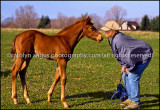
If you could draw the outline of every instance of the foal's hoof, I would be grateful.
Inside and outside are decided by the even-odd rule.
[[[14,102],[15,105],[18,105],[18,102]]]
[[[26,103],[29,104],[33,104],[30,102]]]
[[[50,98],[49,96],[47,101],[50,103],[51,103],[51,96]]]
[[[29,98],[26,99],[27,103],[28,104],[32,104]]]
[[[19,104],[18,103],[17,99],[13,99],[15,105]]]
[[[69,106],[68,105],[63,107],[66,109],[69,109]]]
[[[51,99],[46,100],[50,103],[52,102]]]

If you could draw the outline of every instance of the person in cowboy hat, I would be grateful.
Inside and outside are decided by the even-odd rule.
[[[144,41],[142,40],[136,39],[126,35],[118,31],[119,29],[119,25],[116,21],[112,20],[106,22],[105,26],[101,28],[104,32],[105,30],[105,36],[109,39],[109,43],[114,54],[117,60],[122,67],[121,71],[122,75],[123,83],[125,80],[125,85],[128,95],[128,99],[123,102],[120,103],[121,107],[122,106],[126,105],[124,109],[134,109],[140,107],[140,87],[139,83],[141,76],[143,72],[149,64],[150,61],[152,57],[153,51],[150,45]]]

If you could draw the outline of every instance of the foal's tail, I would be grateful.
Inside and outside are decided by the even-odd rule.
[[[12,43],[12,48],[10,54],[11,52],[11,56],[14,58],[12,60],[14,61],[16,57],[14,56],[18,53],[16,53],[15,43],[16,39],[18,36],[18,34],[14,39]]]

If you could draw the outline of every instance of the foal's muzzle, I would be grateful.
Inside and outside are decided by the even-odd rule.
[[[103,39],[102,34],[99,34],[97,38],[97,42],[101,42]]]

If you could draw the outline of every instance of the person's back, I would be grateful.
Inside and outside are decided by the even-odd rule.
[[[132,37],[126,35],[120,32],[117,32],[117,33],[112,39],[110,43],[111,47],[113,51],[113,52],[118,60],[120,60],[120,62],[118,63],[122,64],[121,61],[125,63],[127,68],[125,68],[129,71],[131,71],[137,63],[138,64],[143,64],[147,62],[147,61],[151,59],[153,51],[150,45],[144,41],[139,39],[136,39]],[[117,55],[117,51],[118,53],[120,55]]]

